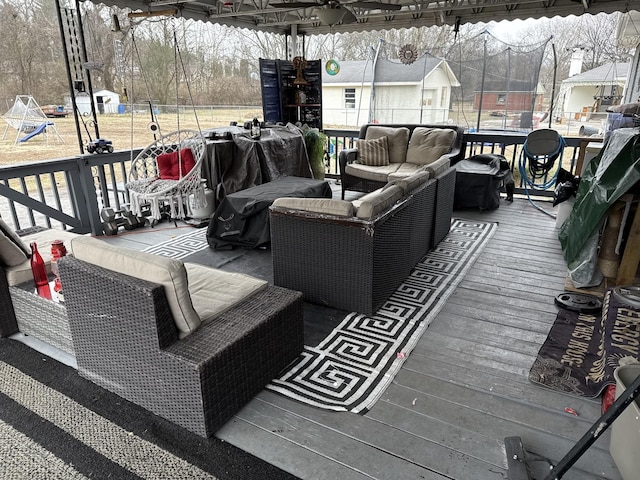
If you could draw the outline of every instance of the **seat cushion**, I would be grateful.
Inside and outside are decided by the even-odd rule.
[[[184,263],[188,280],[188,289],[193,307],[204,325],[213,320],[231,308],[268,286],[268,282],[241,273],[227,272],[198,264]]]
[[[407,163],[400,164],[399,168],[394,172],[388,175],[388,181],[392,181],[398,179],[407,177],[426,170],[426,166],[405,162]]]
[[[376,139],[385,136],[387,137],[390,163],[403,163],[406,161],[407,149],[409,142],[409,129],[405,127],[400,128],[377,126],[374,125],[367,128],[365,136],[366,140]]]
[[[49,229],[20,237],[24,244],[28,245],[32,242],[36,242],[39,252],[44,260],[47,273],[51,273],[51,245],[54,240],[62,240],[66,247],[69,247],[71,240],[79,236],[78,234],[58,229]],[[33,275],[31,270],[30,261],[27,259],[21,263],[12,267],[4,268],[9,285],[16,285],[30,281],[33,281]]]
[[[422,127],[416,127],[412,133],[407,152],[407,162],[422,165],[428,165],[438,160],[441,156],[450,152],[454,141],[456,137],[456,131],[452,129],[446,129]]]
[[[273,204],[273,208],[281,207],[317,213],[350,217],[354,215],[354,208],[352,203],[348,201],[336,199],[304,198],[292,198],[284,197],[275,200]]]
[[[30,251],[27,246],[15,232],[11,227],[9,227],[0,217],[0,264],[4,267],[11,267],[19,265],[27,260],[30,255]]]
[[[402,165],[398,163],[391,163],[385,166],[379,166],[377,167],[364,165],[356,162],[345,165],[345,172],[350,175],[369,180],[386,183],[388,180],[388,175],[393,173]]]
[[[170,258],[120,247],[91,237],[76,237],[71,242],[71,250],[75,257],[81,260],[109,270],[151,282],[163,285],[167,297],[168,303],[179,333],[179,338],[184,338],[200,326],[201,320],[194,308],[189,294],[187,273],[183,262]]]
[[[188,148],[184,148],[178,151],[158,155],[156,160],[159,176],[161,179],[172,180],[179,180],[193,169],[195,162],[191,149]]]
[[[358,158],[358,162],[370,166],[384,166],[389,164],[388,139],[385,135],[382,137],[370,140],[365,140],[361,139],[357,140]]]

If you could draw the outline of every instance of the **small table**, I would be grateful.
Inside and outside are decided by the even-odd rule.
[[[32,280],[19,285],[9,287],[10,294],[14,309],[19,331],[26,335],[30,335],[55,347],[73,356],[75,353],[66,311],[64,304],[58,300],[53,288],[53,281],[49,282],[52,295],[52,299],[48,299],[38,295]]]
[[[330,185],[326,181],[289,176],[277,178],[276,180],[227,195],[222,201],[216,210],[209,225],[207,233],[207,241],[213,249],[230,248],[237,246],[242,246],[246,248],[254,248],[264,246],[270,242],[269,206],[278,198],[287,197],[332,198],[332,191]]]

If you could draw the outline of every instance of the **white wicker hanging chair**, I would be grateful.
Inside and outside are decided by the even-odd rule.
[[[168,213],[172,219],[183,219],[192,215],[192,208],[201,208],[207,205],[201,177],[201,169],[205,154],[205,141],[200,131],[184,129],[161,136],[141,151],[132,162],[126,186],[129,192],[132,212],[141,217],[148,204],[150,211],[150,217],[152,221],[158,221],[162,218],[163,207],[168,207]],[[182,162],[178,162],[179,174],[179,179],[160,179],[160,170],[157,163],[157,159],[159,155],[178,152],[178,159],[182,156],[183,149],[190,149],[195,163],[194,167],[189,172],[182,172]]]

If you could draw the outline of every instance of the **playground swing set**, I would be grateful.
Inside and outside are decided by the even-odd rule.
[[[13,105],[3,116],[7,124],[3,133],[2,140],[6,138],[9,127],[16,129],[17,133],[14,144],[23,143],[38,135],[43,134],[48,144],[50,130],[55,136],[56,140],[60,143],[64,143],[63,139],[56,130],[54,123],[49,120],[46,115],[36,101],[31,95],[17,95]]]

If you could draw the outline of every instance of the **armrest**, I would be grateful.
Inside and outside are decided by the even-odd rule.
[[[339,160],[340,172],[342,173],[348,163],[352,163],[357,160],[358,150],[354,148],[352,149],[345,149],[340,152],[339,156]]]
[[[431,174],[431,178],[435,178],[445,171],[450,167],[452,155],[456,155],[451,152],[450,153],[443,155],[437,160],[431,163],[426,166],[426,170]]]

